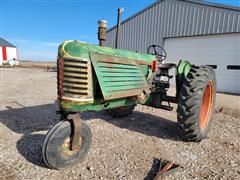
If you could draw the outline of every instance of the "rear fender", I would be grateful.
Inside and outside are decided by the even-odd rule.
[[[183,80],[187,75],[192,67],[192,66],[188,61],[184,61],[180,60],[177,66],[176,73],[176,96],[177,98],[182,86]]]

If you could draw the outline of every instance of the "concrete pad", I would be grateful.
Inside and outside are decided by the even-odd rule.
[[[218,112],[222,112],[226,114],[229,114],[237,118],[239,118],[240,114],[240,95],[234,95],[222,93],[217,93],[216,100],[216,111]]]
[[[240,95],[236,95],[223,93],[217,93],[216,97],[216,101],[215,108],[216,112],[222,112],[226,114],[228,114],[234,117],[239,118],[240,114]],[[168,95],[175,96],[176,92],[176,89],[173,87],[169,89],[168,94]]]

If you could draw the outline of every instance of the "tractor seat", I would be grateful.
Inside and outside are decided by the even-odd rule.
[[[176,67],[176,64],[172,63],[162,63],[164,64],[160,64],[157,66],[161,69],[170,69]]]

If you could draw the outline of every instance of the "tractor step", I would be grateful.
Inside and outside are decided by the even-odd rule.
[[[174,108],[169,105],[162,105],[158,108],[163,109],[168,111],[172,111],[173,109]]]

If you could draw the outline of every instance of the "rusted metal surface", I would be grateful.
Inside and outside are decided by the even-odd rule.
[[[111,102],[108,100],[111,100],[139,95],[144,91],[149,93],[149,85],[146,76],[149,71],[149,66],[155,58],[154,56],[150,55],[110,48],[97,46],[77,41],[66,41],[60,45],[58,55],[61,60],[61,67],[58,72],[58,80],[61,79],[59,82],[59,90],[61,90],[61,94],[59,94],[60,106],[62,109],[74,112],[79,112],[85,110],[98,110],[120,106],[125,106],[127,102],[121,100],[118,102]],[[94,76],[93,68],[96,73],[100,70],[101,75],[96,77],[96,78],[93,82],[93,74]],[[99,100],[106,101],[107,99],[110,105],[104,104],[98,104]],[[99,89],[98,82],[101,86],[102,82],[107,86]],[[97,54],[97,58],[92,58],[92,54]],[[97,67],[93,67],[95,63]],[[104,98],[101,97],[103,93]],[[101,90],[104,89],[104,92]],[[86,105],[86,107],[82,106]]]
[[[92,72],[92,68],[90,60],[86,59],[82,59],[64,58],[63,60],[62,75],[63,73],[62,80],[62,95],[61,99],[68,99],[74,101],[81,101],[85,102],[88,101],[92,101],[93,103],[93,87]]]
[[[99,20],[98,23],[98,34],[99,46],[103,46],[103,42],[106,41],[107,26],[107,21],[105,20]]]
[[[146,61],[132,59],[130,58],[125,58],[114,56],[113,56],[99,53],[95,53],[91,55],[93,56],[97,56],[97,57],[96,61],[101,62],[111,63],[122,64],[139,65],[151,65],[151,63]]]
[[[134,96],[138,95],[142,93],[142,91],[146,91],[146,92],[150,93],[150,90],[147,88],[135,88],[137,89],[125,90],[124,90],[120,92],[113,95],[111,95],[107,96],[107,100],[109,99],[113,99],[127,97]]]
[[[57,83],[58,95],[58,99],[61,99],[62,97],[62,87],[63,73],[63,59],[61,58],[60,57],[57,61],[57,70],[58,68],[57,77]]]
[[[144,91],[143,90],[141,94],[137,96],[137,101],[138,103],[143,104],[147,101],[148,97],[148,93]]]
[[[70,138],[66,138],[60,148],[61,152],[62,155],[68,158],[69,157],[73,156],[74,155],[79,152],[80,148],[81,150],[82,138],[79,139],[79,146],[73,150],[71,148],[71,140]]]
[[[118,12],[117,25],[116,39],[115,44],[115,48],[117,49],[119,45],[119,38],[121,23],[121,15],[123,12],[123,8],[118,8]]]
[[[86,58],[85,59],[89,58],[89,53],[100,53],[104,55],[109,55],[116,56],[121,58],[125,58],[132,59],[138,61],[148,62],[149,64],[153,63],[151,62],[156,59],[156,57],[152,55],[140,53],[129,51],[122,50],[105,47],[101,47],[99,46],[81,42],[79,41],[65,41],[60,45],[59,49],[59,53],[58,51],[60,57],[69,58],[82,59]]]
[[[70,148],[72,151],[77,150],[80,148],[81,131],[81,121],[80,117],[78,113],[74,114],[72,114],[68,115],[68,120],[72,123],[73,127],[72,135],[70,145],[71,143],[71,147]]]
[[[92,111],[100,111],[106,109],[110,109],[119,107],[135,105],[136,103],[136,97],[125,97],[123,98],[119,98],[106,101],[105,101],[102,99],[97,99],[92,103],[81,104],[74,101],[74,102],[62,100],[60,103],[62,108],[65,109],[66,109],[70,112],[75,112]]]
[[[133,96],[141,94],[144,89],[147,92],[149,92],[150,85],[148,83],[143,72],[142,73],[142,68],[138,65],[137,61],[125,58],[121,58],[107,55],[104,55],[99,53],[95,53],[90,55],[98,80],[99,84],[105,100],[117,98]]]
[[[175,171],[182,166],[172,163],[174,162],[163,160],[165,161],[161,161],[160,164],[159,170],[153,180],[163,180],[164,176],[169,174]]]

